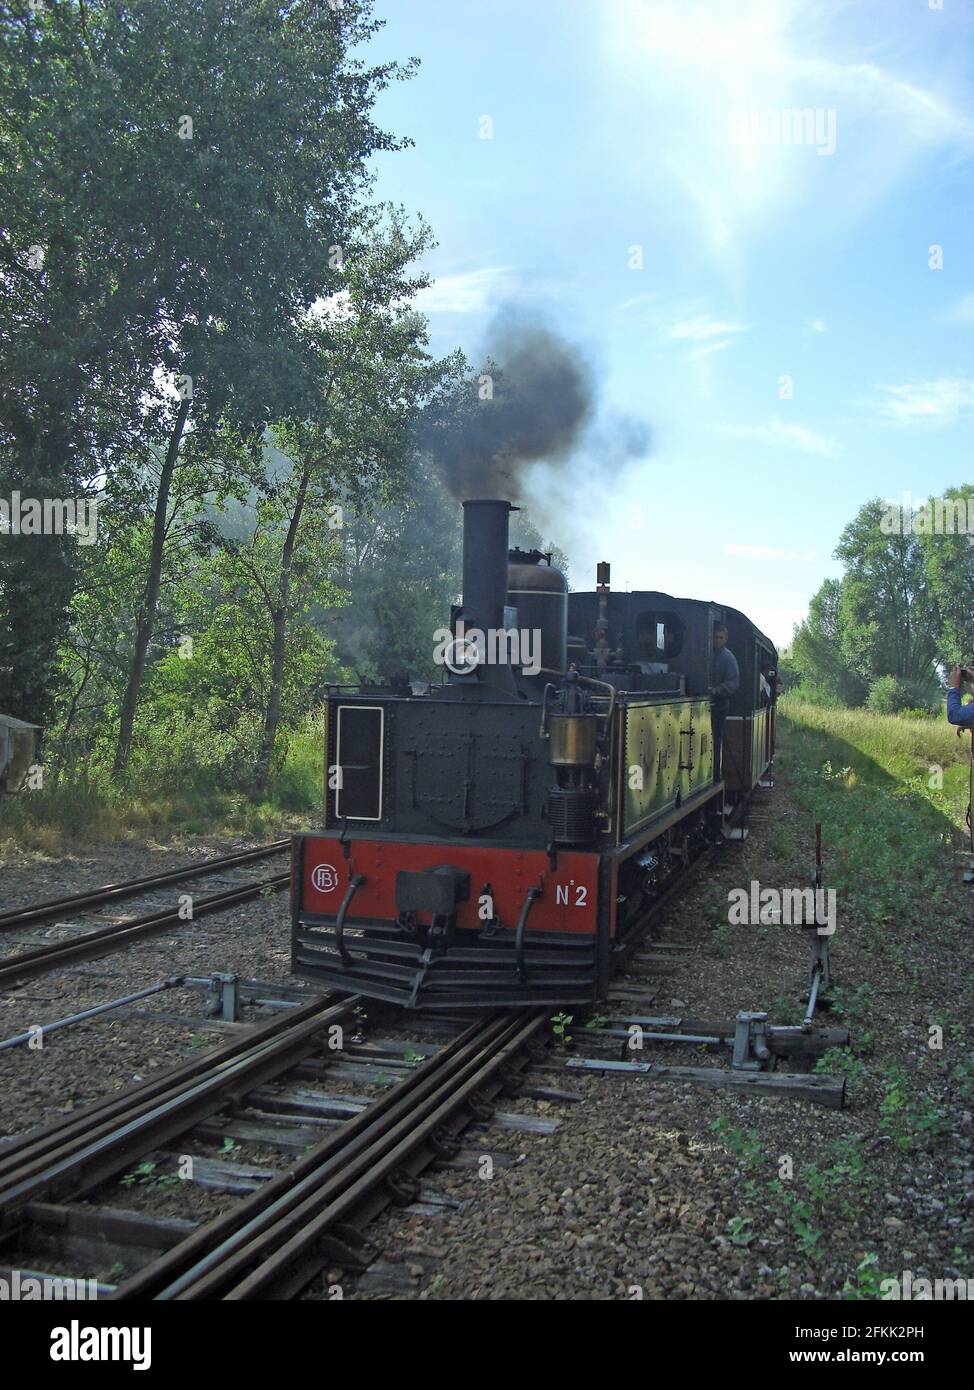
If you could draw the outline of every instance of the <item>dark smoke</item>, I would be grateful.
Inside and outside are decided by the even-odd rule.
[[[432,417],[426,440],[452,493],[459,498],[506,497],[514,500],[520,492],[519,479],[524,466],[541,461],[558,464],[572,456],[593,416],[596,394],[595,372],[579,348],[551,328],[516,311],[502,310],[493,320],[486,335],[484,364],[472,382],[466,381]],[[480,397],[485,389],[491,393],[486,399]]]

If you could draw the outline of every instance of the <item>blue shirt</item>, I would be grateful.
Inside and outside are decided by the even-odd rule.
[[[960,701],[960,691],[955,688],[949,688],[947,698],[947,719],[952,724],[968,727],[974,727],[974,702],[964,705]]]
[[[728,647],[725,646],[712,654],[710,673],[711,677],[710,684],[714,691],[714,699],[721,702],[728,702],[731,696],[738,690],[740,683],[739,667],[735,657]]]

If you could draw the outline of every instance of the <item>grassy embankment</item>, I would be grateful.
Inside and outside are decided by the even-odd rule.
[[[830,709],[785,699],[781,706],[781,743],[778,765],[800,808],[812,819],[823,822],[830,884],[837,889],[848,914],[862,926],[869,944],[870,933],[920,904],[937,903],[957,865],[956,851],[962,848],[970,781],[970,737],[966,732],[959,738],[947,722],[881,715],[860,709]]]
[[[258,796],[244,786],[234,787],[225,766],[193,760],[141,758],[122,782],[115,780],[107,766],[92,764],[59,775],[57,767],[45,767],[43,788],[0,799],[0,853],[21,850],[58,856],[76,845],[184,834],[266,836],[304,822],[321,806],[323,739],[321,718],[309,717],[303,726],[280,736],[280,756],[265,793]]]
[[[971,1162],[968,1135],[974,1095],[970,1001],[974,972],[970,927],[974,889],[961,883],[957,850],[969,843],[961,832],[968,800],[970,742],[945,722],[818,707],[787,699],[783,703],[776,771],[785,801],[760,830],[763,849],[788,880],[807,872],[813,824],[822,822],[826,885],[837,890],[839,928],[834,943],[833,1022],[851,1029],[851,1047],[831,1049],[817,1067],[847,1077],[849,1107],[841,1136],[822,1143],[791,1184],[776,1180],[777,1150],[767,1148],[759,1132],[717,1123],[714,1127],[743,1166],[750,1207],[742,1220],[766,1220],[768,1203],[796,1236],[811,1278],[825,1288],[837,1277],[828,1269],[831,1245],[845,1241],[845,1298],[880,1298],[884,1273],[914,1266],[934,1275],[967,1275],[970,1249],[965,1247],[963,1181]]]
[[[809,747],[815,741],[822,750],[831,741],[836,761],[844,757],[854,780],[862,774],[875,783],[883,780],[882,773],[899,783],[901,793],[915,793],[927,799],[934,808],[962,823],[969,796],[970,734],[946,723],[945,717],[923,719],[898,715],[880,715],[865,709],[826,708],[785,697],[780,704],[781,713],[799,740],[799,746]]]
[[[881,1130],[906,1151],[932,1143],[949,1125],[948,1117],[974,1104],[969,1002],[974,976],[970,929],[974,891],[960,880],[970,842],[963,826],[969,796],[970,738],[966,732],[959,740],[946,721],[919,720],[785,701],[777,766],[807,835],[811,822],[822,822],[826,884],[837,891],[839,930],[834,943],[841,963],[834,995],[837,1020],[853,1029],[853,1048],[828,1054],[821,1069],[843,1071],[850,1081],[853,1106],[877,1107]],[[789,826],[779,822],[769,826],[769,848],[787,858],[794,853]],[[943,1037],[932,1043],[929,1028],[940,1026]]]

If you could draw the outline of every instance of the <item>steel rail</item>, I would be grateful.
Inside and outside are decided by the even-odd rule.
[[[99,906],[134,896],[160,886],[205,875],[283,853],[290,847],[290,839],[283,839],[255,849],[240,851],[196,865],[188,865],[158,874],[107,885],[58,899],[53,899],[0,913],[0,933],[42,923],[82,909]]]
[[[285,1214],[321,1181],[325,1164],[329,1170],[355,1152],[363,1136],[367,1139],[382,1124],[405,1113],[442,1081],[442,1077],[454,1075],[470,1057],[479,1053],[488,1039],[500,1035],[507,1021],[500,1016],[490,1022],[476,1021],[382,1096],[332,1134],[325,1137],[299,1161],[132,1276],[110,1296],[122,1300],[149,1297],[171,1299]]]
[[[279,1015],[261,1024],[251,1033],[210,1050],[133,1085],[128,1086],[77,1111],[69,1119],[59,1118],[27,1132],[0,1146],[0,1182],[15,1168],[29,1149],[36,1155],[52,1149],[78,1135],[91,1133],[96,1125],[118,1116],[142,1103],[147,1103],[179,1083],[188,1084],[191,1080],[240,1055],[253,1046],[255,1039],[274,1037],[328,1003],[335,1002],[333,995],[316,996],[293,1012]]]
[[[505,1016],[499,1034],[482,1043],[473,1057],[456,1073],[440,1081],[425,1099],[411,1104],[398,1120],[391,1114],[379,1123],[375,1135],[364,1134],[353,1156],[345,1156],[339,1167],[325,1165],[309,1196],[282,1216],[272,1227],[221,1261],[216,1267],[175,1296],[185,1301],[217,1296],[234,1301],[266,1296],[268,1288],[292,1273],[297,1261],[389,1178],[522,1048],[545,1022],[547,1014],[542,1011],[527,1016]],[[230,1278],[238,1281],[227,1287]]]
[[[220,1060],[199,1077],[183,1078],[150,1098],[144,1099],[58,1143],[56,1134],[36,1152],[21,1153],[19,1163],[0,1188],[0,1231],[9,1225],[16,1208],[43,1195],[62,1197],[76,1196],[117,1173],[126,1163],[185,1131],[267,1081],[317,1049],[320,1030],[343,1019],[357,1004],[357,995],[341,1001],[319,1000],[301,1011],[303,1017],[289,1016],[285,1029],[259,1030],[239,1056]]]
[[[129,921],[98,929],[76,938],[53,943],[0,959],[0,988],[16,981],[25,980],[75,962],[91,959],[118,950],[143,937],[172,925],[178,926],[215,912],[255,898],[268,886],[278,889],[289,883],[291,874],[286,872],[261,881],[226,890],[194,902],[192,919],[183,918],[179,909],[166,909]]]

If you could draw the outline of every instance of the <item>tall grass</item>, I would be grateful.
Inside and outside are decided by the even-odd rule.
[[[900,714],[880,714],[865,708],[829,707],[802,701],[786,695],[779,703],[780,712],[797,726],[818,729],[845,740],[889,771],[899,758],[909,763],[936,763],[943,766],[968,762],[970,755],[970,735],[957,736],[957,728],[947,723],[945,714],[938,718],[921,719]]]
[[[797,734],[824,735],[829,741],[829,758],[836,767],[849,770],[850,776],[870,781],[892,779],[900,792],[919,793],[959,825],[969,802],[971,741],[969,733],[948,724],[944,715],[924,719],[902,714],[892,715],[880,714],[864,708],[842,708],[811,704],[788,694],[780,701],[780,712]]]
[[[309,715],[297,729],[281,732],[267,791],[258,797],[248,786],[248,768],[242,760],[233,766],[234,777],[212,748],[208,759],[198,755],[199,736],[181,748],[143,745],[124,779],[115,779],[107,765],[93,759],[75,768],[46,767],[44,788],[0,798],[0,852],[17,848],[56,855],[72,845],[141,838],[165,833],[268,835],[314,818],[322,802],[323,722],[319,715]]]
[[[791,852],[796,828],[803,829],[807,845],[812,824],[822,822],[827,884],[839,894],[840,923],[846,941],[914,972],[920,968],[916,942],[936,917],[936,906],[954,884],[955,854],[969,843],[962,829],[969,793],[969,738],[957,740],[950,725],[858,710],[825,708],[791,700],[783,703],[776,766],[801,814],[790,826],[771,827],[782,852]],[[937,922],[941,936],[955,929],[952,922]]]

